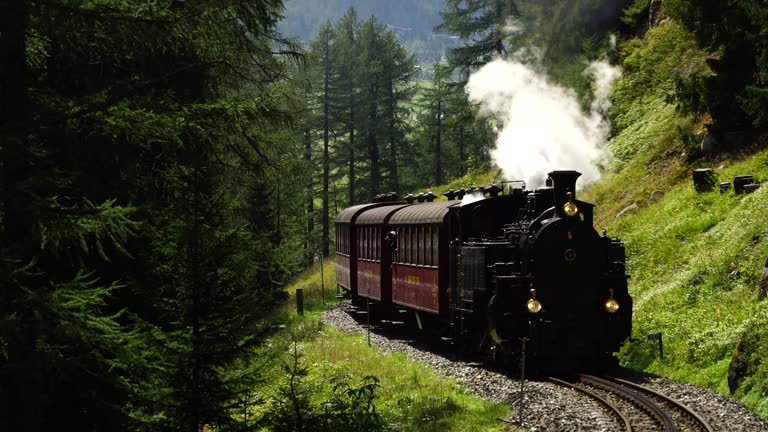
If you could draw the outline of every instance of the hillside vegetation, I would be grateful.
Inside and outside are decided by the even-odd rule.
[[[510,430],[496,418],[510,417],[510,407],[506,404],[489,402],[468,394],[454,379],[440,377],[426,365],[410,360],[402,353],[385,353],[376,347],[367,346],[365,334],[345,334],[320,322],[321,313],[338,301],[335,297],[335,265],[331,259],[323,263],[322,280],[320,266],[316,265],[300,276],[286,289],[292,296],[275,315],[275,320],[285,323],[285,329],[272,336],[264,345],[262,358],[270,359],[263,363],[263,380],[257,391],[263,401],[250,415],[264,420],[271,430],[294,430],[317,431],[334,430],[357,431],[397,430],[406,431],[495,431]],[[294,308],[296,288],[303,289],[305,316],[297,316]]]
[[[698,193],[693,188],[691,174],[694,168],[713,167],[721,182],[732,181],[735,175],[752,174],[759,183],[768,179],[768,151],[766,138],[758,138],[738,148],[721,148],[715,155],[704,155],[699,148],[709,117],[683,115],[671,99],[677,82],[695,74],[708,74],[707,59],[717,56],[699,48],[693,36],[674,20],[667,20],[640,39],[626,39],[620,45],[624,76],[614,89],[611,117],[614,131],[610,144],[615,159],[602,181],[588,187],[582,196],[598,205],[597,225],[623,240],[627,246],[630,289],[635,301],[633,340],[621,352],[622,363],[627,366],[705,386],[736,397],[763,416],[768,415],[768,365],[762,360],[768,357],[768,337],[763,330],[768,322],[768,303],[758,281],[768,253],[768,227],[765,216],[768,209],[768,189],[764,186],[751,195],[735,195],[733,191]],[[664,357],[660,359],[656,342],[646,339],[651,333],[663,333]],[[624,209],[633,205],[634,209],[616,217]]]

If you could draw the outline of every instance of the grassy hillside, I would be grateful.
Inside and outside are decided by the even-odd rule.
[[[597,225],[622,238],[627,246],[631,293],[635,299],[634,334],[636,341],[626,345],[621,354],[625,365],[716,389],[725,394],[731,394],[728,383],[729,371],[735,396],[764,417],[768,414],[768,354],[768,336],[763,330],[768,322],[768,303],[758,291],[758,280],[768,253],[768,184],[753,194],[736,196],[733,192],[696,193],[692,187],[691,173],[694,168],[713,167],[721,181],[732,181],[735,175],[752,174],[759,183],[768,180],[768,152],[765,139],[739,149],[704,158],[698,148],[707,118],[692,118],[679,115],[670,99],[676,80],[695,71],[705,71],[708,54],[697,48],[691,36],[673,21],[668,21],[641,39],[625,40],[621,46],[625,75],[613,93],[612,121],[615,129],[611,144],[615,159],[604,179],[588,188],[582,196],[598,204]],[[664,359],[659,358],[655,342],[647,341],[647,334],[663,333]],[[635,203],[636,209],[617,219],[617,213]]]

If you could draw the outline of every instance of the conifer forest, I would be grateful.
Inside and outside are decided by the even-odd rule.
[[[264,397],[254,390],[265,381],[264,366],[274,353],[265,342],[275,331],[275,311],[288,300],[287,286],[305,269],[335,255],[334,218],[338,211],[389,191],[403,195],[435,188],[472,173],[505,171],[495,150],[500,131],[512,122],[492,116],[470,89],[473,74],[496,59],[514,59],[566,89],[577,111],[598,113],[612,124],[603,136],[608,141],[636,124],[632,102],[644,97],[642,89],[664,81],[663,100],[690,121],[679,128],[679,142],[694,138],[697,127],[717,133],[738,129],[760,130],[768,125],[768,4],[763,0],[453,0],[421,2],[364,2],[332,11],[318,0],[0,0],[0,431],[207,431],[308,430],[261,414]],[[686,73],[660,78],[651,69],[664,59],[631,54],[662,20],[672,20],[697,56],[685,60]],[[584,67],[599,61],[633,75],[637,82],[619,81],[612,93],[613,109],[595,108],[606,97]],[[327,414],[315,423],[336,430],[387,430],[379,417],[355,428]],[[618,172],[640,151],[633,147],[598,165],[603,173]],[[377,385],[373,376],[359,391],[371,395]],[[284,22],[287,8],[297,21]],[[280,32],[304,27],[305,34]]]

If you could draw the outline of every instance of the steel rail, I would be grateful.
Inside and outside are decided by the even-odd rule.
[[[706,420],[705,420],[694,411],[675,399],[649,388],[633,382],[616,378],[612,378],[612,380],[620,384],[635,390],[645,392],[661,399],[672,405],[689,416],[694,419],[695,422],[699,424],[703,431],[708,432],[714,432],[714,430]]]
[[[633,429],[627,416],[617,407],[599,395],[586,388],[553,377],[549,377],[548,380],[553,383],[562,386],[567,387],[582,393],[597,401],[607,408],[608,410],[613,412],[615,416],[619,418],[624,425],[624,432],[633,432]]]
[[[645,396],[637,392],[612,381],[589,375],[580,375],[579,376],[580,381],[586,384],[592,385],[620,395],[632,401],[637,404],[659,422],[665,432],[677,432],[678,430],[674,422],[668,414],[656,404]]]

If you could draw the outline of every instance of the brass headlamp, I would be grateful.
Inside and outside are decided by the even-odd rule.
[[[566,196],[568,200],[563,207],[563,211],[565,215],[569,217],[573,217],[577,215],[579,211],[578,207],[575,202],[573,196],[573,192],[567,192]]]
[[[540,312],[542,308],[542,304],[536,299],[536,288],[531,288],[530,291],[531,298],[528,301],[526,306],[529,313],[536,314]]]
[[[609,299],[605,302],[604,306],[606,311],[611,314],[617,313],[620,308],[620,304],[614,299],[614,291],[613,289],[609,289]]]

